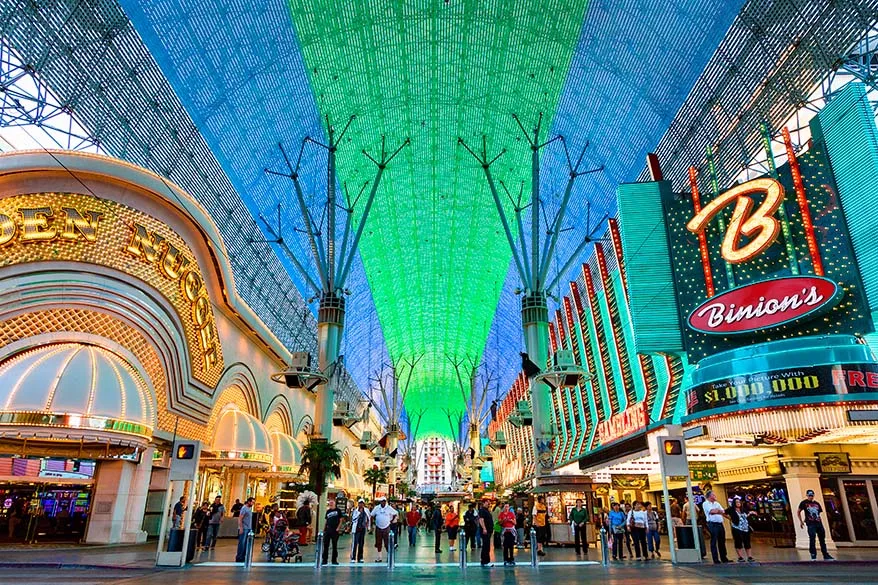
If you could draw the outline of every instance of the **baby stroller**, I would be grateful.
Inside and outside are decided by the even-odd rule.
[[[268,560],[272,561],[276,558],[281,558],[283,562],[289,562],[290,558],[297,562],[301,562],[302,558],[298,544],[299,540],[299,534],[288,530],[288,526],[287,522],[279,519],[269,531],[263,544],[262,549],[267,555]]]

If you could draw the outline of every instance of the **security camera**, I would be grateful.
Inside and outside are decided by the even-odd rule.
[[[496,431],[493,438],[489,443],[489,447],[493,450],[503,450],[507,448],[507,442],[505,438],[505,433],[502,431]]]
[[[271,379],[276,382],[285,384],[289,389],[305,389],[309,391],[314,392],[317,386],[328,381],[328,377],[318,370],[312,370],[310,353],[306,352],[292,352],[289,367],[283,371],[272,375]]]
[[[359,443],[360,448],[363,450],[371,450],[375,445],[372,439],[372,435],[371,431],[363,431]]]
[[[525,400],[518,401],[514,410],[507,419],[512,425],[518,428],[525,426],[531,426],[533,423],[533,414],[529,402]]]

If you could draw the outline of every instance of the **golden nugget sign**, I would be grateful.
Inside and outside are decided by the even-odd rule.
[[[218,382],[223,363],[212,307],[201,272],[188,245],[178,235],[154,218],[124,205],[86,195],[67,193],[39,193],[10,197],[0,201],[0,266],[43,261],[71,261],[91,263],[115,269],[136,277],[160,291],[173,305],[184,326],[194,377],[212,387]]]

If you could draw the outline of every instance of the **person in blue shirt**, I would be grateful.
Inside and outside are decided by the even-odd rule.
[[[625,531],[626,515],[620,508],[619,502],[613,502],[611,511],[608,516],[609,529],[613,541],[612,546],[612,556],[613,560],[619,560],[624,559],[623,550],[623,544]]]

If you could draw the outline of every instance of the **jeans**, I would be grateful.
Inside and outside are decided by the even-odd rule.
[[[219,528],[220,524],[209,524],[205,542],[204,547],[215,548]]]
[[[416,544],[417,526],[408,526],[408,542],[410,547],[414,547]]]
[[[246,554],[246,548],[247,534],[249,531],[249,529],[244,529],[238,536],[238,542],[235,562],[245,562]]]
[[[366,532],[364,531],[354,533],[351,555],[351,560],[359,561],[363,560],[364,547]]]
[[[434,550],[436,553],[440,552],[441,540],[442,531],[441,528],[435,528],[434,531],[435,537]]]
[[[490,560],[491,538],[490,533],[481,533],[481,550],[480,561],[483,566],[490,564]]]
[[[503,553],[504,563],[514,563],[515,533],[511,530],[504,530],[502,535],[503,543]]]
[[[332,547],[332,563],[335,564],[338,562],[338,545],[339,535],[337,531],[332,533],[324,533],[324,543],[322,553],[322,563],[327,564],[330,546]]]
[[[821,521],[820,523],[807,523],[807,529],[809,537],[809,550],[812,559],[816,557],[815,537],[818,537],[822,554],[825,559],[830,556],[827,550],[825,539],[825,529]]]
[[[587,553],[588,547],[588,543],[586,537],[585,526],[581,527],[576,524],[573,529],[574,535],[574,539],[576,555],[580,553],[580,547]]]
[[[634,541],[634,547],[636,558],[646,558],[648,555],[646,533],[647,529],[644,527],[635,527],[630,528],[633,541]]]
[[[521,528],[517,528],[516,531],[517,542],[515,543],[519,546],[524,546],[525,542],[525,532],[523,527]]]
[[[613,559],[624,559],[623,546],[624,533],[615,533],[615,531],[612,535],[613,542],[612,545],[612,555]]]
[[[648,530],[646,535],[649,552],[659,552],[660,548],[661,536],[658,530]]]
[[[469,546],[471,550],[475,550],[477,546],[477,542],[476,535],[477,531],[471,528],[469,529],[464,529],[464,534],[463,541],[460,548],[464,548],[467,546]]]
[[[727,562],[728,560],[725,539],[725,530],[722,522],[707,522],[708,527],[711,537],[711,546],[710,544],[712,558],[714,563]]]

